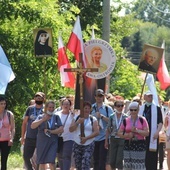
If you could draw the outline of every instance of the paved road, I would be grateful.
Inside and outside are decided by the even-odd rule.
[[[167,166],[167,162],[166,158],[165,158],[163,166],[163,170],[168,170]],[[16,169],[12,169],[15,170],[24,170],[20,168],[14,168]],[[60,170],[60,168],[56,168],[56,170]],[[159,162],[158,164],[158,168],[159,168]],[[49,168],[48,170],[50,170]],[[93,170],[92,168],[91,170]],[[75,170],[76,170],[76,169],[75,168]],[[159,170],[160,169],[158,169],[158,170]]]

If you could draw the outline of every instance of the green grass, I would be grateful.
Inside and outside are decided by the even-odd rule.
[[[7,166],[9,170],[13,170],[17,168],[22,169],[23,169],[23,159],[21,155],[22,154],[20,154],[16,152],[11,152],[13,153],[10,153],[8,160]]]
[[[20,146],[12,146],[11,151],[9,155],[7,164],[8,170],[14,170],[16,169],[21,170],[19,169],[23,170],[23,160],[22,155],[20,151]]]

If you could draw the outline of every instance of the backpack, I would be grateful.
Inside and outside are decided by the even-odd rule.
[[[93,127],[93,116],[91,115],[89,115],[92,127]],[[78,115],[75,121],[75,122],[79,119],[80,115]]]

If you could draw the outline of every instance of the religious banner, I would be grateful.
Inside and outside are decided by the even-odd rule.
[[[51,56],[53,55],[52,50],[52,29],[50,28],[37,28],[39,29],[35,29],[33,30],[34,40],[34,53],[36,57],[44,57]]]
[[[115,53],[113,49],[108,42],[107,42],[103,40],[98,39],[94,39],[89,41],[84,44],[85,50],[85,54],[88,61],[88,65],[87,67],[93,68],[97,68],[100,70],[97,72],[87,72],[86,75],[87,77],[95,79],[99,79],[107,77],[113,70],[115,66],[116,60],[116,58]]]
[[[140,57],[140,62],[138,68],[141,71],[143,71],[147,73],[156,74],[158,70],[159,66],[159,64],[161,60],[163,53],[164,49],[159,47],[153,46],[148,44],[144,44],[144,45],[141,58]]]
[[[116,62],[116,57],[115,53],[113,49],[108,42],[105,41],[100,39],[94,39],[87,41],[84,45],[86,60],[87,58],[87,67],[90,68],[98,68],[98,72],[87,72],[84,77],[85,81],[84,88],[84,96],[85,100],[87,100],[93,103],[95,100],[94,95],[95,97],[95,90],[98,89],[103,89],[105,92],[106,88],[106,77],[110,75],[112,72],[115,66]]]

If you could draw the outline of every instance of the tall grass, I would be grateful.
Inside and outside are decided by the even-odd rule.
[[[16,170],[14,169],[19,170],[23,170],[23,160],[22,155],[20,151],[20,146],[14,146],[16,145],[12,146],[11,151],[8,158],[7,166],[8,168],[6,169],[11,170]]]

